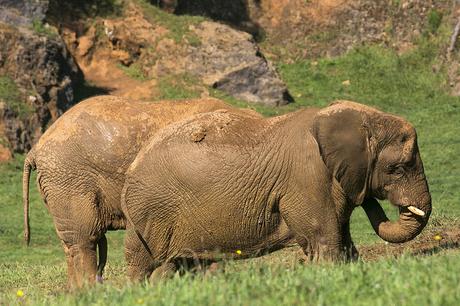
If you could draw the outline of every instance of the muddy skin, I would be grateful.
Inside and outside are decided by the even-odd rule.
[[[122,194],[122,206],[131,228],[126,237],[126,255],[129,277],[134,280],[146,279],[158,268],[171,272],[172,267],[169,263],[179,259],[215,260],[231,257],[236,259],[258,256],[298,242],[309,261],[327,260],[332,261],[352,260],[358,256],[349,231],[350,216],[355,207],[362,205],[378,235],[387,241],[401,242],[413,239],[425,226],[431,211],[431,199],[426,181],[413,127],[403,119],[354,102],[339,101],[323,109],[305,109],[288,115],[267,119],[226,112],[212,112],[198,115],[166,127],[145,144],[128,170]],[[387,199],[402,208],[399,220],[393,223],[388,221],[376,198]]]
[[[101,282],[107,254],[107,243],[104,233],[108,230],[126,229],[126,221],[120,206],[120,197],[125,178],[125,172],[136,156],[142,145],[159,130],[171,123],[188,117],[194,114],[222,109],[226,109],[258,117],[259,115],[250,111],[234,109],[219,100],[211,99],[191,100],[187,101],[135,102],[112,96],[99,96],[84,101],[73,107],[55,122],[45,133],[27,156],[24,165],[23,187],[24,203],[25,239],[28,243],[30,239],[28,218],[29,202],[29,179],[31,170],[37,169],[37,184],[45,204],[53,218],[58,237],[62,242],[67,260],[69,285],[73,287],[80,287],[85,283],[94,283],[96,279]],[[99,264],[96,256],[96,247],[99,247]]]

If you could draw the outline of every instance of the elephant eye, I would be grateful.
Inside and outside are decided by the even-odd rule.
[[[392,173],[398,176],[402,176],[405,172],[405,170],[404,166],[400,165],[396,166],[392,172],[394,172]]]
[[[390,168],[389,169],[389,173],[392,175],[394,175],[400,177],[400,176],[404,175],[405,171],[405,167],[403,165],[399,164],[388,167]]]
[[[406,167],[410,169],[414,167],[416,165],[415,158],[411,158],[411,160],[406,163]]]

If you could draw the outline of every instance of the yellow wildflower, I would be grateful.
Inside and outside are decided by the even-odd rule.
[[[242,253],[242,251],[240,250],[236,250],[236,254],[241,255]]]
[[[22,297],[23,297],[24,293],[20,288],[19,291],[18,289],[16,294],[18,298],[19,296],[19,298]]]
[[[439,241],[443,239],[441,235],[437,234],[439,235],[435,235],[434,238],[434,240]]]

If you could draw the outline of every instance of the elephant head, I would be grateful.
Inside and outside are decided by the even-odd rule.
[[[317,141],[323,161],[333,176],[339,183],[347,197],[348,202],[355,206],[362,205],[376,233],[383,239],[389,242],[400,243],[410,240],[419,234],[426,224],[431,212],[431,199],[417,143],[417,136],[414,128],[405,120],[399,117],[379,111],[373,108],[349,101],[337,101],[318,113],[313,125],[312,132]],[[399,220],[391,223],[387,218],[377,199],[387,199],[399,208]]]

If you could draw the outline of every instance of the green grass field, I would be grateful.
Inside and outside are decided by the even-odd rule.
[[[22,206],[21,193],[22,157],[18,155],[13,162],[0,166],[0,305],[22,304],[39,305],[181,305],[280,305],[458,305],[460,301],[460,251],[457,243],[441,244],[417,255],[409,252],[400,257],[377,256],[350,264],[329,264],[315,265],[299,263],[298,250],[294,248],[281,251],[257,259],[224,262],[215,274],[207,275],[187,273],[156,285],[129,285],[124,274],[123,251],[123,232],[109,233],[109,255],[105,284],[75,293],[67,293],[64,256],[53,229],[52,222],[34,187],[31,200],[31,247],[25,248],[22,237]],[[428,241],[438,228],[459,228],[460,204],[460,99],[449,96],[445,72],[433,73],[432,67],[436,64],[436,44],[421,43],[415,51],[402,55],[376,47],[362,47],[338,58],[299,62],[292,64],[279,64],[278,70],[298,103],[279,109],[255,108],[266,115],[274,115],[307,106],[324,106],[334,99],[348,99],[375,106],[385,111],[401,115],[411,121],[417,129],[420,148],[433,198],[433,214],[424,239]],[[362,210],[358,207],[352,216],[352,236],[360,249],[382,242],[373,232]],[[214,91],[214,95],[227,99],[230,103],[241,106],[245,104]],[[394,218],[396,214],[395,208],[385,204],[386,212]],[[18,290],[23,291],[23,296],[17,297]]]

